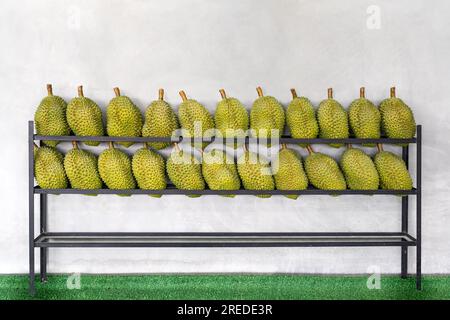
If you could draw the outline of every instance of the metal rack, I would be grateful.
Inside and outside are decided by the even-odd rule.
[[[174,142],[169,138],[113,137],[44,136],[34,134],[34,122],[28,121],[29,174],[29,286],[31,295],[35,293],[35,249],[40,248],[40,278],[43,283],[47,280],[47,262],[48,248],[75,247],[91,248],[98,247],[115,247],[119,248],[140,247],[340,247],[397,246],[401,248],[401,278],[407,278],[408,246],[416,247],[416,289],[421,290],[421,169],[422,137],[421,126],[417,125],[417,137],[409,139],[358,139],[354,138],[342,139],[296,139],[284,136],[280,139],[280,143],[296,144],[300,143],[317,144],[339,143],[358,144],[367,143],[408,144],[402,147],[402,157],[408,166],[409,154],[409,144],[416,144],[416,187],[411,190],[320,190],[311,187],[300,191],[283,191],[279,190],[263,191],[242,189],[229,191],[199,190],[180,190],[171,185],[164,190],[117,190],[103,189],[91,190],[69,189],[42,189],[34,184],[34,142],[44,140],[67,141],[93,141]],[[280,195],[296,194],[301,195],[402,195],[401,232],[238,232],[88,232],[49,232],[47,226],[47,199],[49,194],[122,194],[158,194],[171,195],[176,194],[224,195],[228,194],[245,195],[257,195],[261,194]],[[408,229],[409,211],[409,196],[416,196],[416,233],[415,237],[410,234]],[[40,223],[39,234],[35,236],[35,212],[34,195],[40,195]]]

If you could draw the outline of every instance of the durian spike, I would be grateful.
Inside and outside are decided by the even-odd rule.
[[[333,99],[333,90],[332,88],[329,88],[327,89],[328,99]]]
[[[383,150],[382,144],[378,143],[377,146],[378,152],[382,152]]]
[[[294,99],[298,97],[297,94],[296,90],[293,88],[290,89],[292,96],[293,100]]]
[[[161,99],[161,102],[164,98],[164,89],[162,88],[160,88],[158,92],[158,97],[160,101]]]
[[[77,141],[72,141],[73,150],[74,149],[78,149],[78,146]]]
[[[179,94],[181,97],[183,102],[187,100],[187,97],[184,91],[182,89],[180,92],[179,90]]]
[[[178,143],[174,143],[174,149],[178,152],[180,152],[180,149]]]
[[[226,93],[224,89],[220,89],[219,92],[222,98],[222,99],[226,99],[227,98]]]
[[[116,88],[113,88],[114,92],[116,96],[117,97],[118,97],[122,94],[120,94],[120,89],[118,87],[114,87]]]
[[[307,145],[306,148],[308,150],[309,154],[313,154],[314,152],[314,151],[310,145]]]
[[[113,141],[109,141],[109,143],[108,144],[110,149],[113,149],[114,147],[114,142]]]
[[[261,87],[259,85],[256,89],[258,96],[259,97],[263,97],[264,95],[263,96],[263,91]]]
[[[281,145],[281,149],[286,149],[287,147],[288,146],[284,143],[282,144]]]
[[[396,89],[395,87],[391,87],[390,90],[390,96],[391,98],[395,98],[396,96]]]
[[[83,86],[81,85],[79,85],[77,89],[78,91],[78,97],[84,97],[83,90]]]
[[[365,87],[361,87],[360,90],[360,98],[365,98]]]
[[[47,89],[48,95],[51,96],[53,95],[52,86],[51,84],[48,84],[46,85]]]

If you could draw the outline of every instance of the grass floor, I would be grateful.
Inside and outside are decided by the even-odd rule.
[[[416,291],[414,278],[401,279],[397,276],[381,276],[381,289],[367,289],[367,276],[330,276],[308,275],[132,275],[81,275],[80,282],[80,289],[67,289],[67,275],[50,275],[47,283],[37,282],[37,293],[33,299],[263,299],[410,299],[450,299],[450,276],[424,276],[422,291]],[[26,275],[2,275],[0,279],[0,299],[31,299],[28,293],[28,279]]]

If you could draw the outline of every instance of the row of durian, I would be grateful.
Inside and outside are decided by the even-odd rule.
[[[97,157],[93,153],[79,148],[75,141],[72,148],[64,157],[55,147],[35,146],[35,177],[40,187],[46,189],[62,189],[70,187],[77,189],[102,189],[103,183],[110,189],[125,189],[164,190],[167,186],[166,172],[171,182],[180,190],[204,190],[207,186],[212,190],[239,190],[242,186],[249,190],[305,190],[309,184],[319,189],[328,190],[376,190],[380,188],[395,190],[408,190],[412,188],[412,180],[405,164],[401,158],[391,152],[383,151],[381,145],[373,160],[361,150],[350,146],[343,154],[339,164],[331,157],[322,153],[314,152],[311,146],[307,146],[309,154],[304,160],[293,150],[283,145],[277,157],[270,163],[244,148],[244,153],[236,160],[222,150],[214,150],[202,152],[202,161],[175,146],[166,162],[161,155],[144,144],[131,158],[128,154],[115,147],[113,143]],[[287,197],[297,199],[298,195],[287,195]]]
[[[178,108],[178,118],[170,105],[164,99],[164,89],[159,89],[159,99],[151,103],[147,108],[144,117],[130,98],[121,95],[119,88],[114,88],[115,96],[108,104],[106,112],[106,133],[104,128],[101,109],[94,101],[84,96],[82,86],[78,87],[78,96],[67,103],[60,97],[53,95],[52,86],[47,84],[48,96],[42,100],[35,113],[36,132],[41,135],[53,135],[57,136],[74,134],[78,136],[103,136],[105,133],[110,136],[142,137],[170,137],[174,131],[180,127],[186,130],[190,137],[211,137],[211,129],[216,128],[224,138],[238,137],[249,128],[254,130],[256,137],[271,137],[271,130],[278,130],[279,134],[283,133],[287,122],[292,138],[347,138],[352,134],[357,138],[380,138],[382,130],[388,138],[411,138],[415,135],[416,127],[413,112],[403,101],[395,96],[395,88],[391,88],[390,97],[382,101],[378,107],[365,97],[365,88],[360,88],[360,98],[353,101],[347,110],[334,98],[332,88],[328,89],[328,98],[322,101],[316,110],[308,98],[298,97],[295,90],[291,89],[293,99],[285,110],[275,97],[264,96],[261,87],[257,88],[258,97],[252,105],[249,116],[246,109],[238,99],[226,96],[224,89],[219,90],[223,99],[218,103],[213,117],[205,107],[196,100],[187,98],[184,91],[180,91],[182,101]],[[149,145],[156,150],[170,146],[167,142],[154,142]],[[46,145],[55,147],[58,141],[43,141]],[[201,123],[201,132],[195,132],[195,122]],[[118,142],[128,148],[134,142]],[[98,145],[100,142],[86,141],[86,145]],[[339,147],[343,144],[330,144],[335,147]]]

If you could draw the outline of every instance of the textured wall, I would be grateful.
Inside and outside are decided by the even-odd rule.
[[[332,85],[337,99],[347,106],[357,95],[360,85],[366,86],[366,95],[377,103],[387,96],[390,85],[396,85],[398,94],[414,109],[417,121],[424,125],[423,272],[428,273],[450,273],[449,229],[450,189],[449,155],[450,115],[448,104],[450,57],[448,14],[450,7],[449,1],[369,1],[226,0],[152,1],[19,1],[7,0],[0,3],[0,94],[2,151],[0,162],[0,273],[19,273],[27,271],[27,123],[45,92],[45,83],[54,83],[54,93],[69,99],[76,95],[76,86],[83,83],[86,96],[93,98],[104,108],[113,95],[112,87],[117,85],[143,109],[156,96],[158,87],[165,87],[167,100],[176,108],[180,100],[177,93],[181,88],[213,110],[219,98],[218,89],[222,87],[249,106],[256,97],[255,87],[259,85],[286,105],[290,99],[289,88],[296,87],[299,93],[307,95],[317,105],[326,95],[326,88]],[[54,231],[126,230],[131,231],[298,231],[397,231],[400,227],[400,199],[395,197],[301,197],[297,202],[279,196],[264,200],[252,197],[223,198],[214,196],[192,199],[182,196],[168,196],[158,199],[141,196],[122,198],[115,196],[49,196],[50,229]],[[105,249],[50,249],[49,271],[56,272],[270,272],[363,273],[371,265],[379,265],[383,272],[399,272],[399,248],[335,248],[305,249],[137,249],[127,250]],[[326,152],[338,156],[343,151],[325,147]],[[413,271],[415,251],[411,249],[410,267]],[[99,152],[103,147],[90,149]]]

